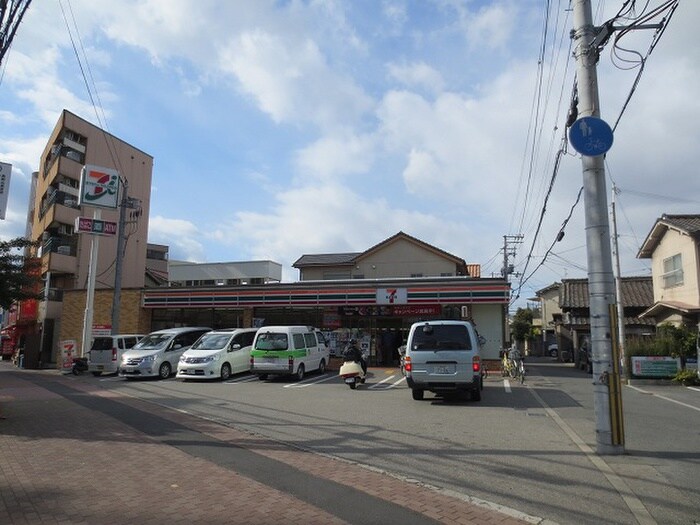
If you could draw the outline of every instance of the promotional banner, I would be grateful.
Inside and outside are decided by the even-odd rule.
[[[11,164],[0,162],[0,219],[4,221],[5,217],[9,193],[10,180],[12,168]]]

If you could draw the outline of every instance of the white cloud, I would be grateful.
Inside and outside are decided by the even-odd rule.
[[[207,262],[207,251],[202,243],[202,234],[198,227],[189,220],[168,218],[160,216],[149,217],[149,228],[148,241],[154,243],[167,245],[170,247],[169,252],[169,257],[174,260],[184,260],[194,262]]]
[[[239,83],[243,91],[257,101],[262,111],[266,112],[277,123],[311,122],[324,128],[336,128],[357,121],[371,106],[371,101],[351,79],[335,73],[329,68],[316,43],[309,39],[292,41],[259,29],[243,33],[234,39],[220,54],[219,67],[233,75]]]
[[[309,175],[322,180],[344,175],[349,175],[368,172],[374,159],[375,139],[370,136],[351,136],[326,136],[304,148],[297,155],[297,170],[304,178]]]
[[[388,64],[388,70],[389,76],[407,87],[415,87],[421,89],[425,89],[432,93],[440,93],[444,88],[444,82],[442,77],[439,72],[424,62],[418,62],[409,64]]]

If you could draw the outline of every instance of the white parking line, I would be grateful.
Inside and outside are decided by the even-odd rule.
[[[401,376],[398,380],[390,384],[386,384],[397,376],[391,375],[376,383],[371,385],[368,389],[389,389],[395,387],[404,381],[405,381],[405,377]]]
[[[336,374],[325,374],[319,377],[314,377],[302,381],[297,383],[289,384],[285,385],[284,388],[302,388],[327,381],[331,380],[337,377]]]
[[[646,394],[650,394],[661,399],[668,401],[693,410],[700,411],[700,408],[683,402],[678,401],[660,394],[644,390],[640,388],[636,387],[632,385],[626,385],[630,388],[639,392]]]
[[[228,384],[232,384],[239,383],[252,382],[258,380],[257,376],[253,375],[249,375],[251,376],[245,376],[228,380],[223,383]]]

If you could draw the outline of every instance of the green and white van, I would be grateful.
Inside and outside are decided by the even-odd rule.
[[[321,332],[313,327],[305,326],[267,326],[259,329],[255,337],[250,354],[250,370],[262,380],[267,379],[268,375],[293,375],[299,380],[303,379],[305,373],[316,370],[323,374],[329,361],[329,349],[327,341]]]

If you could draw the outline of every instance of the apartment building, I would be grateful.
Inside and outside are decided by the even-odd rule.
[[[25,350],[29,358],[33,352],[37,352],[39,361],[45,364],[56,362],[56,355],[61,329],[63,291],[87,289],[92,241],[97,235],[76,232],[76,218],[81,217],[93,218],[97,208],[79,204],[80,180],[83,166],[90,165],[117,170],[122,184],[117,203],[127,202],[126,218],[124,231],[125,245],[121,283],[122,289],[140,290],[144,287],[147,251],[147,239],[153,157],[74,114],[64,109],[51,134],[41,157],[39,171],[34,174],[28,217],[28,233],[31,239],[41,241],[32,255],[41,260],[41,273],[45,289],[44,299],[38,304],[34,334],[39,348],[31,348],[30,342]],[[114,290],[117,235],[100,235],[96,270],[95,290]],[[101,220],[119,224],[119,208],[100,208]],[[131,307],[122,301],[121,310]],[[119,325],[122,331],[131,328]],[[128,187],[125,200],[123,192]]]

